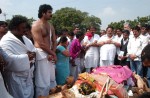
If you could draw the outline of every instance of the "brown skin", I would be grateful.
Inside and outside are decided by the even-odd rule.
[[[1,25],[0,28],[0,40],[3,36],[4,35],[7,33],[8,29],[7,25],[5,24],[3,25]]]
[[[34,44],[36,48],[40,48],[46,52],[48,53],[48,60],[49,58],[49,57],[53,56],[55,62],[56,60],[57,62],[57,58],[55,53],[56,47],[56,43],[53,42],[56,42],[56,37],[54,33],[55,33],[54,30],[54,29],[48,22],[48,20],[50,20],[52,16],[52,12],[53,11],[49,10],[45,13],[43,13],[43,16],[32,25],[32,29],[31,31],[33,36]],[[52,29],[52,40],[53,44],[50,42],[50,29]],[[50,44],[52,47],[52,49],[50,49]]]

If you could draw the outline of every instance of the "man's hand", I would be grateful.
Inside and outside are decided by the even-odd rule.
[[[134,60],[137,56],[133,54],[130,54],[129,56],[131,60]]]
[[[29,61],[34,60],[36,58],[36,54],[37,53],[33,52],[28,51],[27,54],[29,58]]]

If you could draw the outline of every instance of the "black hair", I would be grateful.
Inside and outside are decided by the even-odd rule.
[[[67,34],[70,36],[74,36],[75,35],[74,32],[72,32],[72,31]]]
[[[137,98],[150,98],[150,92],[146,92],[142,94]]]
[[[148,24],[142,24],[141,27],[145,27],[147,31],[148,29]]]
[[[38,18],[41,18],[43,13],[45,13],[49,10],[53,10],[53,9],[50,5],[44,4],[42,5],[40,5],[38,12]]]
[[[0,26],[3,25],[9,26],[8,25],[8,23],[4,21],[0,21]]]
[[[122,29],[121,28],[117,28],[116,30],[120,30],[122,33]]]
[[[27,18],[23,16],[19,15],[15,15],[10,21],[9,26],[8,25],[9,30],[13,30],[14,29],[22,23],[27,23]]]
[[[110,27],[113,31],[115,29],[111,26],[108,26],[106,29],[106,32]]]
[[[59,43],[63,43],[68,41],[66,40],[68,40],[66,36],[62,36],[60,39]]]
[[[76,36],[77,39],[84,35],[84,33],[82,32],[78,32],[77,31]]]
[[[130,34],[129,30],[124,30],[121,32],[128,34],[126,35],[130,35]]]
[[[31,30],[31,26],[28,22],[26,25],[27,30],[28,29]]]
[[[150,44],[146,45],[148,46],[145,46],[143,50],[142,49],[141,58],[142,62],[146,59],[150,60]]]
[[[89,27],[89,30],[93,28],[96,30],[98,29],[96,27],[92,25],[92,26]]]
[[[68,29],[65,28],[61,30],[62,35],[64,32],[68,32]]]
[[[131,29],[133,30],[137,30],[139,32],[140,31],[140,27],[138,26],[136,26]]]

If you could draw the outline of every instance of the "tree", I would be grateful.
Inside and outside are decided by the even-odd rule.
[[[112,22],[108,25],[111,26],[116,29],[118,28],[122,28],[123,30],[123,24],[126,22],[130,24],[131,25],[131,29],[132,28],[137,25],[142,24],[150,24],[150,15],[145,17],[139,17],[138,15],[137,19],[132,20],[128,20],[124,21],[126,20],[122,20],[119,22]]]
[[[62,30],[60,29],[67,28],[69,30],[73,30],[74,27],[77,26],[81,28],[81,29],[85,29],[86,28],[91,24],[93,24],[95,26],[100,29],[101,20],[98,18],[94,16],[88,16],[88,13],[86,12],[82,12],[79,10],[74,9],[76,8],[71,8],[67,7],[56,11],[53,15],[52,20],[50,21],[54,26],[57,32],[59,32]]]

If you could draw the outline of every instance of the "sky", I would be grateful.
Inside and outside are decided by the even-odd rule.
[[[106,29],[107,26],[112,22],[118,22],[121,20],[133,20],[137,18],[138,16],[141,17],[147,16],[150,15],[150,0],[0,0],[0,8],[2,9],[3,13],[3,14],[0,14],[0,20],[11,19],[13,15],[21,15],[25,16],[29,18],[33,18],[32,17],[37,20],[38,18],[38,9],[41,4],[50,4],[53,8],[53,13],[57,11],[55,10],[60,10],[61,8],[68,7],[76,8],[76,9],[81,11],[83,12],[87,12],[90,14],[88,15],[93,15],[101,19],[102,22],[101,29]],[[6,17],[4,17],[4,13],[6,14]]]

